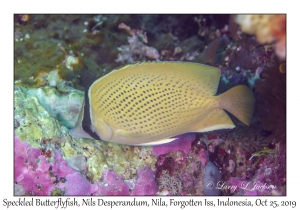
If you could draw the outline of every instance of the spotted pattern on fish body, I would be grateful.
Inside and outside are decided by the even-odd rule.
[[[176,62],[153,62],[151,63],[141,63],[127,66],[113,71],[109,74],[95,81],[90,88],[88,93],[91,123],[98,135],[102,140],[124,144],[139,145],[158,144],[168,142],[168,138],[184,133],[191,132],[199,132],[223,128],[233,128],[234,124],[220,106],[220,96],[215,96],[220,78],[220,70],[217,68],[194,63]],[[232,103],[243,103],[242,100],[236,100]]]

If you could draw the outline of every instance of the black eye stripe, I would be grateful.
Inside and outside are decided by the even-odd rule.
[[[85,96],[84,107],[84,112],[82,122],[82,129],[87,133],[93,138],[97,140],[100,140],[100,138],[96,133],[91,130],[91,124],[92,126],[90,115],[90,111],[89,106],[90,106],[88,94],[88,91],[85,91]]]

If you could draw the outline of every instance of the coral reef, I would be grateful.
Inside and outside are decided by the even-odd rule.
[[[33,15],[15,14],[14,19],[14,131],[14,195],[196,195],[286,195],[286,190],[286,55],[285,46],[286,32],[285,15],[157,15]],[[218,93],[224,92],[235,85],[244,84],[252,88],[255,93],[257,101],[254,115],[250,127],[243,125],[230,115],[237,128],[230,130],[223,130],[206,133],[190,133],[177,136],[177,140],[170,143],[151,147],[143,147],[120,145],[97,140],[69,137],[69,129],[74,127],[81,109],[85,91],[94,80],[105,75],[120,65],[136,62],[157,61],[191,61],[211,65],[221,69],[221,78]],[[207,181],[217,182],[239,187],[218,190],[208,188]],[[239,188],[246,182],[251,190],[257,183],[261,183],[255,191]]]

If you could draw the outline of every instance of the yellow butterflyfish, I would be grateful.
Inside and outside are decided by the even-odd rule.
[[[253,114],[255,102],[255,98],[252,91],[247,86],[241,85],[232,88],[221,95],[215,96],[220,79],[220,69],[213,67],[196,63],[184,62],[145,62],[136,64],[127,65],[119,69],[113,71],[95,81],[86,93],[84,104],[76,125],[69,133],[74,137],[93,138],[115,143],[131,145],[155,145],[169,142],[175,139],[174,136],[185,133],[192,132],[204,132],[222,129],[231,129],[236,127],[224,110],[226,110],[231,113],[246,125],[249,125]]]

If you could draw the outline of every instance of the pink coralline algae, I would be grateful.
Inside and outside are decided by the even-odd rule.
[[[53,153],[55,157],[47,157],[43,156],[42,150],[37,148],[32,148],[29,143],[20,141],[18,137],[15,137],[15,158],[14,169],[15,193],[18,195],[51,195],[57,188],[61,193],[61,195],[66,195],[70,196],[75,195],[156,195],[158,188],[155,182],[155,174],[150,168],[144,167],[137,170],[137,180],[132,183],[125,181],[123,177],[118,175],[112,171],[105,171],[102,175],[102,181],[97,181],[93,183],[89,182],[85,175],[70,167],[67,162],[63,158],[59,150],[55,150]]]
[[[231,187],[230,193],[234,195],[247,195],[245,196],[254,195],[286,195],[286,190],[285,183],[286,181],[284,168],[286,167],[285,147],[277,143],[275,146],[278,154],[270,154],[264,157],[257,157],[257,160],[248,161],[255,166],[252,167],[259,167],[255,170],[255,174],[251,175],[246,175],[238,177],[230,177],[228,180],[228,184],[237,188],[233,190]],[[256,166],[252,161],[257,162]]]
[[[15,136],[15,151],[14,178],[15,182],[23,185],[25,191],[30,195],[49,195],[52,190],[54,190],[53,179],[50,175],[48,170],[51,165],[44,161],[44,157],[40,155],[42,154],[40,149],[32,148],[30,147],[29,143],[23,143]]]
[[[96,195],[130,195],[128,184],[127,186],[124,182],[124,181],[123,177],[117,175],[115,172],[111,171],[106,171],[102,173],[102,179],[104,180],[104,184],[97,183],[99,184],[98,189],[95,194]]]
[[[91,195],[97,188],[98,187],[94,184],[91,184],[81,173],[77,172],[71,174],[69,174],[66,176],[65,191],[65,195],[71,196],[74,195]]]
[[[196,137],[194,133],[187,133],[189,134],[184,134],[176,137],[177,139],[169,143],[164,144],[155,146],[153,146],[152,152],[157,156],[163,155],[173,151],[178,151],[178,150],[182,151],[186,154],[190,151],[191,147],[191,143],[195,140],[195,136]]]
[[[207,151],[208,150],[201,149],[199,153],[199,155],[202,166],[205,166],[209,159],[209,155]]]
[[[42,150],[37,148],[32,148],[28,142],[22,143],[19,138],[15,137],[15,162],[14,179],[17,184],[23,185],[26,195],[50,195],[53,190],[57,187],[64,191],[66,195],[89,195],[95,191],[92,184],[90,184],[84,176],[75,170],[68,166],[66,161],[64,161],[59,151],[56,149],[55,154],[54,162],[42,155]]]
[[[58,176],[59,177],[66,177],[68,175],[77,172],[74,169],[67,165],[67,162],[63,160],[63,159],[60,152],[58,151],[55,152],[56,158],[56,163],[58,164],[53,164],[52,169],[52,173]]]
[[[132,184],[124,182],[124,178],[120,176],[118,176],[115,172],[111,171],[107,171],[102,174],[103,183],[97,182],[98,186],[98,189],[94,195],[154,195],[158,192],[158,188],[155,182],[155,177],[154,173],[150,168],[146,167],[142,168],[140,168],[137,172],[137,176],[138,176],[137,180]],[[131,187],[133,187],[132,192],[130,192]]]
[[[138,178],[136,182],[135,181],[135,186],[133,190],[132,195],[156,195],[157,191],[158,193],[158,188],[155,182],[155,175],[153,171],[149,168],[147,167],[143,167],[145,168],[142,168],[137,172]]]

